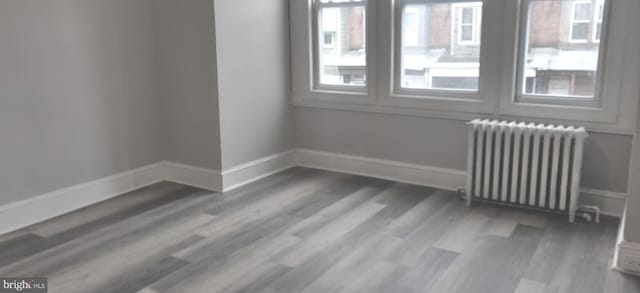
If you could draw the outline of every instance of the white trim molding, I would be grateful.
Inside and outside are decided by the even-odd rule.
[[[276,173],[295,166],[294,157],[295,151],[291,150],[278,154],[272,155],[239,165],[235,167],[222,171],[222,181],[223,191],[227,192],[234,189]]]
[[[640,243],[631,242],[623,241],[617,245],[617,256],[614,268],[615,270],[626,273],[635,275],[640,276]]]
[[[165,161],[160,162],[116,174],[100,179],[76,185],[29,198],[22,201],[0,206],[0,235],[44,221],[124,194],[159,182],[166,181],[178,183],[216,192],[228,191],[241,186],[294,166],[293,155],[294,151],[288,151],[283,153],[270,156],[243,164],[222,172],[217,170]]]
[[[371,9],[367,15],[368,22],[374,23],[375,31],[369,27],[367,42],[368,71],[367,76],[368,85],[366,93],[353,93],[342,91],[313,91],[312,69],[313,53],[310,49],[313,41],[312,16],[313,0],[290,0],[290,19],[292,94],[293,106],[304,107],[460,120],[469,120],[475,118],[486,118],[512,120],[525,120],[550,124],[579,125],[596,132],[630,135],[634,134],[637,111],[636,104],[640,89],[637,85],[640,73],[637,69],[640,64],[637,52],[640,47],[640,37],[633,28],[638,27],[640,19],[634,16],[640,5],[640,1],[630,0],[607,1],[603,13],[600,67],[602,78],[593,101],[566,98],[552,99],[519,94],[518,63],[525,59],[519,57],[520,40],[524,40],[527,1],[500,0],[483,2],[479,84],[478,93],[429,90],[401,89],[399,84],[401,35],[400,27],[403,3],[423,3],[417,0],[369,1]]]
[[[334,171],[378,178],[419,185],[423,185],[446,190],[456,190],[465,185],[465,171],[441,168],[372,158],[349,155],[303,149],[296,150],[296,165],[304,167]]]
[[[460,170],[436,167],[365,157],[310,150],[304,149],[297,149],[295,157],[296,165],[304,167],[334,171],[378,178],[454,191],[464,187],[466,180],[466,171]],[[585,188],[581,188],[581,193],[579,205],[589,205],[601,207],[601,214],[614,217],[621,217],[627,196],[625,193],[621,193]]]
[[[79,209],[123,194],[165,180],[165,174],[162,162],[153,164],[92,181],[47,193],[21,201],[6,205],[0,207],[0,235],[68,213]]]
[[[582,187],[579,202],[579,207],[583,205],[597,206],[601,209],[601,214],[613,217],[620,218],[622,217],[624,211],[627,195],[626,193],[599,190]]]
[[[203,189],[217,192],[221,192],[223,188],[222,181],[222,176],[220,171],[206,168],[188,165],[172,162],[162,162],[163,170],[165,174],[164,180],[191,186]]]
[[[465,186],[466,171],[366,157],[304,149],[294,149],[285,152],[268,156],[222,171],[170,162],[163,161],[89,182],[58,190],[0,207],[0,235],[118,196],[137,189],[163,181],[174,182],[216,192],[226,192],[295,166],[326,170],[372,177],[454,191]],[[627,194],[583,188],[581,192],[581,204],[595,205],[600,207],[603,214],[616,217],[621,217]]]
[[[621,219],[621,225],[620,223],[612,264],[612,268],[616,271],[640,276],[640,269],[636,263],[640,263],[640,243],[628,241],[624,240],[624,235],[626,219],[626,209]],[[636,265],[632,265],[635,261]]]

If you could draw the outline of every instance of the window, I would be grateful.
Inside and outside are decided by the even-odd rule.
[[[397,40],[400,54],[396,63],[396,77],[399,81],[396,85],[396,91],[408,90],[415,94],[415,90],[428,91],[472,93],[477,92],[479,87],[481,29],[482,17],[482,1],[438,0],[424,0],[422,1],[400,1],[401,19],[399,23],[402,39]]]
[[[589,38],[589,30],[592,17],[592,5],[591,1],[574,1],[572,4],[571,16],[570,39],[571,42],[587,42]]]
[[[316,36],[314,44],[314,68],[315,80],[314,85],[316,89],[355,91],[364,91],[366,84],[366,72],[367,68],[366,61],[366,0],[317,0],[315,4],[316,22],[314,28]]]
[[[595,42],[599,42],[601,34],[603,22],[604,14],[604,0],[599,0],[596,5],[595,16],[594,26],[593,33],[593,41]]]
[[[458,43],[461,45],[478,45],[480,42],[481,24],[482,2],[469,2],[471,3],[458,4],[454,4],[453,8],[454,16],[457,26],[455,30],[458,37]]]
[[[599,18],[594,18],[591,1],[574,1],[570,3],[570,13],[562,13],[567,5],[567,0],[528,0],[526,24],[522,24],[525,33],[520,48],[519,95],[520,99],[532,101],[536,98],[544,98],[543,102],[547,103],[555,101],[566,102],[593,101],[597,98],[601,74],[600,66],[601,54],[601,45],[597,43],[588,43],[593,19],[599,19],[599,24],[593,24],[594,35],[599,39],[604,8],[598,10]],[[563,42],[560,37],[563,28],[558,24],[569,23],[570,38],[569,42]],[[569,22],[564,21],[567,14]]]
[[[298,106],[459,119],[490,117],[552,123],[572,123],[600,129],[624,132],[635,127],[635,111],[639,89],[632,81],[640,79],[640,74],[635,68],[639,61],[635,54],[640,48],[635,35],[640,19],[632,17],[640,4],[638,0],[391,0],[374,1],[359,0],[290,0],[291,82],[294,104]]]
[[[324,32],[324,47],[327,48],[334,48],[336,44],[335,45],[336,39],[336,32]]]

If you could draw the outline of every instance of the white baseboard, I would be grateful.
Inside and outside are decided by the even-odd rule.
[[[640,263],[640,243],[636,243],[624,240],[624,235],[626,220],[626,209],[620,222],[618,233],[612,264],[614,270],[620,272],[640,276],[640,269],[636,268],[630,268],[628,264],[628,260],[633,260]]]
[[[457,190],[465,185],[465,171],[441,168],[372,158],[341,154],[302,149],[296,150],[296,165],[306,167],[334,171],[378,178],[419,185],[423,185],[446,190]]]
[[[97,180],[77,185],[48,193],[11,204],[0,206],[0,235],[12,231],[37,223],[117,196],[164,180],[165,174],[162,162],[149,165],[117,174]]]
[[[306,167],[374,177],[396,181],[454,191],[465,186],[466,171],[420,165],[387,160],[317,151],[312,150],[298,149],[296,153],[296,165]],[[620,218],[623,212],[627,194],[585,188],[581,188],[581,194],[580,205],[591,205],[600,207],[602,214]]]
[[[215,170],[170,162],[160,162],[100,179],[44,194],[22,201],[0,207],[0,234],[7,233],[120,195],[162,181],[175,182],[217,192],[231,190],[291,167],[298,166],[360,175],[454,191],[465,185],[466,171],[435,167],[364,157],[311,150],[303,149],[296,149],[249,162],[224,171]],[[582,189],[581,204],[594,205],[599,206],[605,215],[620,217],[623,212],[626,194],[589,189]]]
[[[616,251],[614,261],[614,270],[625,273],[640,276],[640,243],[624,241],[617,244]],[[629,263],[634,262],[637,265],[633,266]]]
[[[164,180],[191,186],[211,191],[220,192],[223,190],[222,175],[220,171],[172,162],[162,162],[162,167],[163,165],[165,175]]]
[[[62,215],[102,201],[110,199],[134,190],[160,182],[167,181],[178,183],[216,192],[232,189],[267,176],[293,166],[293,151],[267,157],[241,165],[224,172],[205,168],[170,162],[160,162],[113,175],[100,179],[58,190],[0,207],[0,235]]]
[[[579,205],[586,205],[597,206],[601,209],[601,214],[614,217],[621,218],[623,214],[625,206],[627,195],[626,193],[622,193],[607,191],[593,189],[587,188],[581,188],[580,200]]]
[[[288,151],[278,154],[272,155],[242,164],[222,172],[222,182],[223,190],[226,192],[263,178],[294,166],[294,155],[295,151]]]

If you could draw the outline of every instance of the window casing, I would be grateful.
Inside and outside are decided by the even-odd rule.
[[[394,51],[399,53],[394,55],[394,95],[407,96],[447,97],[461,99],[479,99],[481,62],[482,56],[481,43],[482,13],[483,1],[473,0],[450,0],[446,1],[416,0],[400,0],[396,2],[395,13],[396,19],[394,27],[396,37],[394,41]]]
[[[386,0],[366,2],[367,21],[366,50],[366,75],[346,70],[338,78],[355,84],[344,87],[316,83],[315,50],[320,35],[314,32],[316,8],[314,0],[303,1],[291,0],[291,33],[292,83],[294,102],[297,106],[412,115],[465,120],[480,117],[536,121],[550,123],[573,123],[586,126],[591,129],[627,133],[634,128],[636,100],[632,98],[640,95],[637,85],[640,75],[632,68],[636,63],[638,47],[633,31],[640,23],[632,12],[640,8],[640,3],[633,0],[588,0],[592,4],[587,42],[570,41],[571,19],[573,2],[586,0],[560,0],[565,6],[562,11],[566,17],[561,24],[548,24],[559,28],[558,37],[562,39],[563,48],[573,46],[598,46],[595,85],[589,94],[570,91],[574,82],[585,83],[585,76],[560,76],[548,81],[545,92],[535,92],[535,74],[528,74],[523,70],[526,58],[524,51],[529,2],[546,0],[506,0],[484,1],[481,10],[478,73],[473,75],[440,73],[425,77],[419,68],[405,68],[408,75],[403,78],[401,51],[407,48],[419,48],[427,32],[421,20],[415,21],[416,9],[410,9],[409,13],[413,29],[402,30],[402,11],[405,6],[418,6],[427,3],[440,3],[463,4],[470,0]],[[450,11],[447,17],[451,21],[446,25],[456,28],[455,13]],[[406,31],[413,31],[419,36],[404,42]],[[456,54],[457,35],[453,33],[454,45],[446,49]],[[407,83],[421,82],[424,86],[412,86]],[[468,78],[477,76],[477,85]],[[602,3],[602,13],[598,13],[598,4]],[[450,89],[452,84],[458,85],[458,89]],[[472,84],[464,89],[460,84]],[[336,37],[336,44],[342,40]]]
[[[594,42],[589,42],[591,31],[596,31],[596,26],[593,7],[597,0],[582,1],[552,0],[524,0],[522,10],[523,17],[520,26],[520,39],[517,56],[518,56],[516,102],[541,104],[598,107],[600,102],[604,71],[605,49],[604,43]],[[549,29],[547,22],[565,23],[562,19],[566,14],[561,11],[566,8],[566,3],[571,5],[567,44],[562,42],[562,37],[553,40],[547,35],[554,35],[554,31],[544,31]],[[576,39],[577,30],[581,31],[580,38]],[[604,21],[604,8],[602,16]],[[604,7],[605,1],[601,0]],[[562,26],[558,32],[562,32]]]
[[[367,84],[367,52],[366,39],[367,27],[366,22],[367,0],[315,0],[313,4],[313,39],[312,43],[313,61],[313,89],[323,91],[358,92],[366,92]]]

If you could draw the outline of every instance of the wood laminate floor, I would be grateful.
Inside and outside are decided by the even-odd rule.
[[[611,271],[610,264],[618,225],[617,220],[606,219],[600,224],[583,223],[569,224],[566,217],[479,204],[468,207],[451,192],[376,179],[300,168],[293,168],[225,194],[216,194],[176,184],[160,183],[0,237],[0,277],[40,276],[49,278],[49,292],[261,292],[265,293],[286,292],[436,292],[491,293],[572,292],[640,292],[640,280]]]

